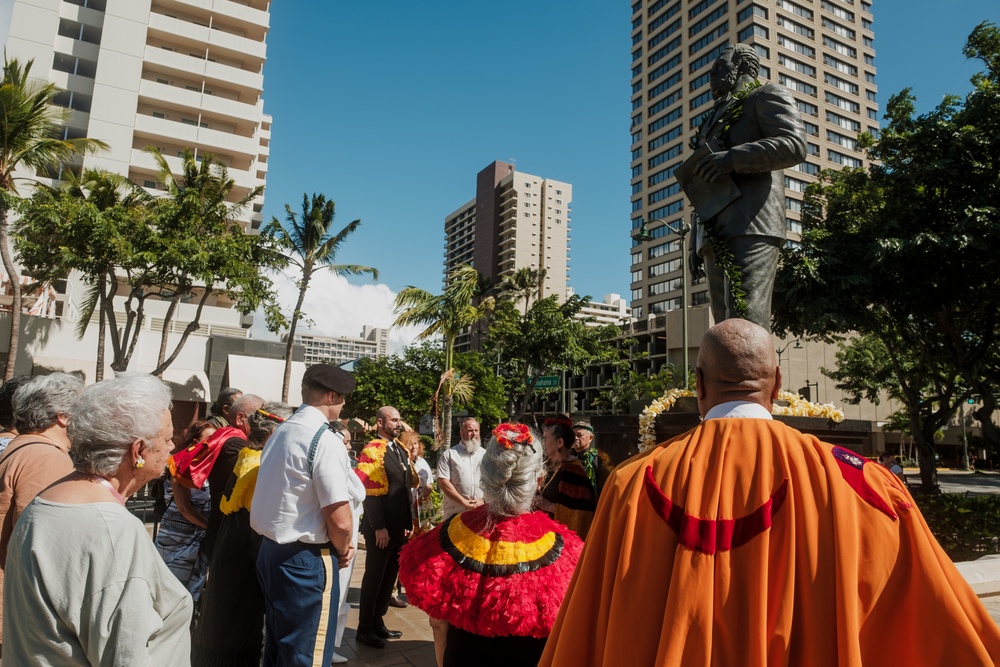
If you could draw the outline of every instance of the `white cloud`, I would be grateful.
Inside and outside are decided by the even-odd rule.
[[[299,322],[297,333],[309,331],[320,335],[358,337],[365,325],[386,328],[390,328],[389,345],[390,354],[397,353],[414,342],[422,328],[416,327],[393,327],[392,323],[395,318],[393,304],[396,294],[387,285],[376,283],[357,285],[351,283],[344,277],[325,271],[319,271],[313,275],[302,309],[306,318],[313,322]],[[292,277],[283,273],[273,278],[279,304],[286,316],[290,316],[298,297],[298,289]],[[255,339],[276,339],[280,337],[267,331],[262,316],[257,315],[252,331]]]

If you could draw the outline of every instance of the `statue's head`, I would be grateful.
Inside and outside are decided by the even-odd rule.
[[[759,57],[756,52],[751,46],[743,44],[737,44],[726,47],[714,64],[710,72],[710,82],[713,98],[718,99],[725,97],[734,91],[740,81],[744,76],[748,80],[756,79],[759,73],[760,64]]]

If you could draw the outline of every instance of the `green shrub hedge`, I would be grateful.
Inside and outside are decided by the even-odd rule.
[[[974,560],[986,555],[1000,553],[1000,495],[967,496],[963,494],[940,494],[936,495],[916,495],[915,499],[932,532],[951,559],[956,562]]]

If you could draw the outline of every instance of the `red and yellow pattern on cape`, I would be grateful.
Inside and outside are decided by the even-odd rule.
[[[365,487],[367,496],[382,496],[388,494],[388,480],[385,472],[384,459],[387,449],[387,441],[383,439],[376,439],[369,442],[363,449],[358,458],[358,462],[355,471]]]
[[[909,493],[889,471],[774,421],[762,419],[714,419],[617,467],[604,488],[584,551],[539,666],[750,667],[805,665],[812,667],[859,667],[871,665],[946,665],[960,667],[1000,664],[1000,630],[931,534]]]
[[[412,540],[401,552],[399,576],[411,603],[434,618],[443,619],[459,628],[480,636],[493,637],[501,636],[546,637],[552,626],[583,546],[577,535],[542,512],[533,512],[513,517],[493,517],[486,505],[453,516],[431,531]]]

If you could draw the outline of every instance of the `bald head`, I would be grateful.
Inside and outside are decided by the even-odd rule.
[[[697,371],[699,408],[703,415],[714,406],[727,401],[743,400],[758,403],[770,410],[781,384],[781,378],[770,333],[758,325],[746,320],[733,318],[726,320],[710,328],[703,337],[698,354]]]
[[[399,436],[403,429],[403,426],[400,414],[397,409],[391,406],[383,406],[376,412],[376,431],[380,437],[391,440]]]

